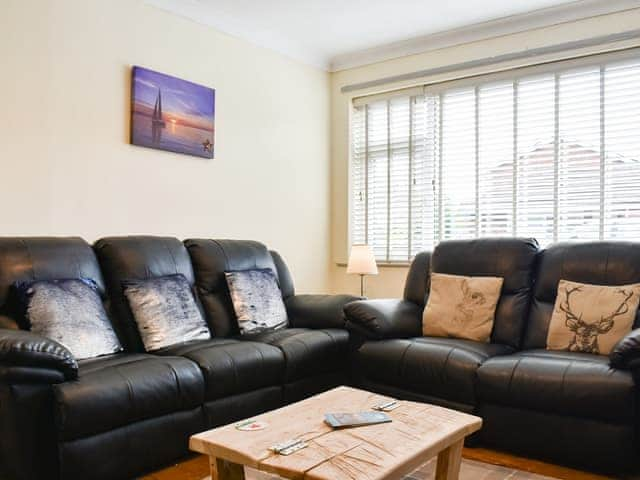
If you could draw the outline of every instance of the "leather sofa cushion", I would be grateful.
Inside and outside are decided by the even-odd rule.
[[[242,339],[261,342],[277,347],[283,353],[285,361],[284,379],[286,383],[309,377],[347,368],[349,345],[349,335],[346,330],[334,329],[314,330],[297,328],[290,328],[281,330],[250,335],[243,335]]]
[[[77,381],[67,382],[53,386],[55,399],[55,417],[61,440],[72,440],[107,431],[139,421],[175,412],[189,410],[195,408],[204,402],[204,383],[200,372],[196,364],[184,358],[176,357],[161,357],[144,354],[117,354],[79,362],[79,373]]]
[[[17,324],[27,329],[28,325],[24,316],[24,309],[19,297],[13,293],[13,285],[17,282],[31,282],[41,280],[52,280],[82,278],[88,278],[95,282],[102,297],[106,291],[101,271],[91,246],[81,238],[73,237],[66,238],[60,237],[5,237],[0,239],[0,325],[4,328],[17,328]]]
[[[504,278],[500,299],[497,306],[491,338],[491,342],[519,348],[529,308],[534,271],[538,252],[538,245],[535,239],[513,238],[482,239],[441,242],[434,250],[431,259],[431,272],[469,276],[489,276]]]
[[[633,420],[636,404],[634,384],[631,373],[611,368],[607,357],[581,353],[540,350],[531,350],[491,359],[482,365],[478,372],[478,391],[481,402],[515,407],[568,416],[612,421]]]
[[[185,277],[190,287],[194,287],[194,274],[188,253],[180,240],[169,237],[143,236],[128,236],[126,237],[109,237],[98,240],[94,245],[94,249],[103,272],[113,312],[114,325],[126,350],[141,352],[145,351],[139,332],[130,307],[123,290],[123,282],[127,281],[152,279],[169,275],[181,274]]]
[[[403,294],[403,299],[415,303],[421,307],[425,307],[430,285],[431,257],[431,252],[425,251],[417,254],[413,260],[408,271]]]
[[[513,348],[502,345],[476,342],[468,340],[430,337],[399,339],[365,342],[355,354],[354,362],[356,374],[374,382],[400,388],[429,396],[474,406],[476,402],[475,388],[476,372],[480,365],[491,357],[511,353]]]
[[[268,250],[276,267],[279,284],[282,295],[285,300],[295,295],[295,290],[291,273],[283,258],[278,252],[272,250]]]
[[[198,295],[202,303],[209,324],[214,336],[219,337],[227,337],[235,335],[239,332],[237,320],[224,272],[257,269],[271,269],[278,278],[279,285],[291,288],[290,277],[284,279],[284,285],[280,282],[279,271],[286,272],[281,258],[277,261],[282,265],[279,270],[272,256],[266,246],[258,242],[252,241],[197,239],[189,239],[184,242],[192,261]],[[288,292],[283,291],[283,295]]]
[[[561,279],[577,282],[598,285],[622,285],[640,283],[640,243],[622,242],[590,242],[586,243],[556,243],[540,253],[532,302],[523,344],[523,349],[534,349],[545,348],[548,330],[557,294],[558,284]],[[634,328],[640,327],[640,309],[636,314]]]
[[[154,353],[161,355],[181,356],[189,359],[197,364],[202,372],[205,384],[205,399],[209,401],[262,388],[281,384],[285,366],[284,357],[279,349],[270,345],[256,342],[242,342],[232,339],[215,339],[190,342],[162,349]]]

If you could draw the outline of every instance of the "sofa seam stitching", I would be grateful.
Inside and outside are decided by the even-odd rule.
[[[182,410],[186,410],[186,408],[184,404],[184,398],[180,379],[177,373],[177,372],[171,363],[167,361],[163,362],[163,363],[169,367],[172,372],[176,382],[177,390],[179,401],[180,409]]]
[[[401,358],[400,356],[399,368],[398,377],[402,377],[401,373],[404,371],[404,367],[405,359],[406,356],[408,351],[412,345],[412,341],[408,341],[408,344],[402,353]]]
[[[512,389],[512,385],[513,379],[518,368],[523,358],[518,358],[511,372],[507,386],[507,393],[510,393]]]
[[[177,263],[174,255],[169,246],[168,244],[167,246],[168,239],[164,238],[162,241],[162,243],[164,247],[167,251],[171,257],[174,264],[174,269],[177,275],[178,274],[179,274]]]

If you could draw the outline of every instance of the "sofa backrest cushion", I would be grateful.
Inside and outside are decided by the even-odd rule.
[[[556,299],[559,281],[562,280],[599,285],[622,285],[640,282],[640,243],[622,242],[592,242],[588,243],[557,243],[540,252],[531,308],[523,346],[525,348],[545,348],[549,325]],[[634,328],[640,327],[640,316],[636,314]]]
[[[417,254],[414,258],[410,266],[405,283],[404,294],[404,299],[412,302],[422,307],[426,306],[426,301],[430,285],[430,274],[431,252],[425,251]]]
[[[285,300],[295,295],[295,291],[293,279],[289,269],[281,255],[277,251],[269,250],[276,267],[278,276],[280,289]]]
[[[495,314],[495,319],[491,336],[491,342],[519,348],[524,330],[529,307],[538,248],[537,240],[516,238],[489,238],[457,241],[444,241],[437,245],[431,256],[431,271],[453,275],[502,277],[504,280],[500,297]]]
[[[170,237],[142,236],[129,236],[127,237],[109,237],[98,240],[94,246],[97,257],[103,272],[109,296],[111,300],[114,323],[124,338],[125,349],[129,351],[141,352],[145,351],[137,326],[127,300],[124,294],[123,283],[128,280],[142,280],[177,274],[182,274],[193,289],[194,283],[194,272],[186,249],[180,240]]]
[[[225,276],[225,271],[233,271],[253,269],[271,269],[278,279],[279,284],[285,298],[292,292],[293,287],[289,274],[284,282],[280,281],[279,274],[283,269],[284,261],[278,269],[271,254],[265,245],[255,241],[233,240],[189,239],[185,243],[193,264],[196,288],[209,324],[215,337],[225,337],[235,335],[239,333],[238,325]]]
[[[88,278],[94,281],[102,299],[106,301],[104,280],[94,253],[90,246],[85,240],[75,237],[64,238],[60,237],[2,237],[0,241],[0,328],[16,328],[24,323],[24,308],[13,287],[15,282],[26,282],[38,280],[55,280]]]

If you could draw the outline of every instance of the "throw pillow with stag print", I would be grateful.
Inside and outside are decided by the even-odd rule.
[[[560,350],[607,355],[618,340],[631,331],[640,299],[640,284],[616,286],[606,286],[585,284],[561,280],[558,287],[558,292],[547,338],[547,349]]]

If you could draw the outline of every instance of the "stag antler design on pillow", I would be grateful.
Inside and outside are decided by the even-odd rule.
[[[600,350],[598,342],[598,336],[609,332],[613,327],[615,322],[615,318],[626,314],[629,310],[629,301],[635,293],[622,289],[615,290],[624,297],[622,301],[614,311],[609,315],[605,316],[601,316],[599,321],[594,323],[585,322],[582,318],[582,313],[576,315],[572,310],[570,303],[570,298],[573,293],[583,291],[581,286],[567,287],[564,292],[565,296],[564,301],[560,303],[559,308],[565,315],[565,325],[575,334],[568,347],[569,351],[599,354]]]

